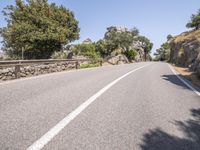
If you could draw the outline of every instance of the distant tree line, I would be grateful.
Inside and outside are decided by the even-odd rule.
[[[172,35],[168,35],[167,38],[167,42],[163,43],[160,48],[158,48],[154,54],[155,56],[154,60],[159,61],[169,61],[170,59],[170,54],[171,48],[170,43],[173,38]]]

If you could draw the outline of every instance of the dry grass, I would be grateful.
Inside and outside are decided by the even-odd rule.
[[[200,87],[200,80],[197,76],[196,73],[190,71],[189,68],[180,67],[174,66],[175,70],[181,74],[181,75],[189,80],[195,85],[199,87]]]
[[[181,34],[177,36],[176,35],[174,42],[177,43],[182,42],[186,40],[189,40],[196,39],[200,40],[200,30],[195,30],[197,31],[186,32]]]

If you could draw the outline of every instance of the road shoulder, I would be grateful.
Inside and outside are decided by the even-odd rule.
[[[192,72],[189,72],[187,68],[183,68],[179,67],[169,64],[169,66],[172,72],[176,75],[178,79],[182,81],[186,86],[199,96],[200,96],[200,85],[199,87],[200,82],[198,78],[196,77],[195,76]]]

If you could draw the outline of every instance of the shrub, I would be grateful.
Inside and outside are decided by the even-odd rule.
[[[135,58],[137,55],[138,54],[136,50],[132,49],[126,52],[126,56],[127,56],[129,60],[135,60]]]
[[[99,64],[95,63],[97,64],[82,64],[81,63],[80,68],[88,68],[99,67]]]
[[[53,59],[67,59],[68,57],[68,52],[66,51],[60,51],[58,52],[54,52],[52,56],[50,57]]]
[[[81,44],[77,45],[74,47],[72,51],[77,55],[82,55],[87,57],[93,60],[93,64],[94,63],[98,62],[101,58],[100,53],[96,51],[96,49],[95,44]]]

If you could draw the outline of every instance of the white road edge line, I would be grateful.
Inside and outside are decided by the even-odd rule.
[[[200,96],[200,92],[197,91],[194,87],[189,84],[181,77],[179,73],[177,73],[173,67],[169,64],[168,65],[171,70],[176,76],[179,80],[183,82],[186,86],[199,96]]]
[[[105,92],[114,85],[121,80],[129,75],[134,72],[150,65],[151,64],[148,64],[133,70],[127,73],[113,81],[109,84],[107,85],[95,94],[92,96],[77,108],[69,114],[62,120],[58,123],[46,133],[39,139],[35,142],[29,147],[28,146],[27,150],[40,150],[49,142],[64,128],[74,119],[83,111],[92,103]]]

